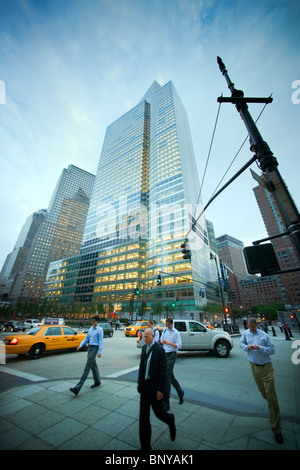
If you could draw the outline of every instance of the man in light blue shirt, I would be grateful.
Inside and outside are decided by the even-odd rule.
[[[183,403],[184,392],[175,377],[173,371],[177,356],[177,352],[182,346],[181,338],[179,332],[173,326],[173,319],[169,317],[166,321],[166,327],[163,331],[160,341],[165,351],[167,360],[167,370],[166,389],[163,401],[164,406],[167,411],[170,409],[170,397],[171,383],[176,390],[179,398],[179,404]]]
[[[100,375],[96,361],[96,356],[100,358],[102,354],[103,338],[103,329],[97,324],[100,320],[99,316],[95,315],[92,319],[92,326],[89,330],[86,336],[79,346],[78,346],[77,350],[81,349],[85,344],[89,343],[87,362],[84,371],[80,380],[74,388],[70,388],[70,391],[77,396],[80,390],[88,376],[91,369],[93,374],[94,383],[91,387],[92,389],[101,385],[101,380]]]
[[[275,347],[268,334],[263,331],[257,329],[257,321],[254,319],[248,319],[248,328],[243,333],[240,342],[241,349],[247,352],[253,376],[260,391],[264,399],[266,399],[268,403],[270,419],[270,423],[276,442],[279,444],[283,443],[283,438],[281,432],[281,422],[280,413],[277,396],[275,388],[274,371],[273,365],[270,356],[275,353]]]

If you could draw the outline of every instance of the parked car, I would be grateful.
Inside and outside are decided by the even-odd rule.
[[[24,334],[18,334],[6,336],[3,340],[5,344],[6,354],[13,354],[24,355],[28,354],[31,359],[39,359],[43,353],[49,351],[77,348],[85,337],[87,335],[83,333],[78,333],[73,329],[64,325],[60,325],[42,325],[29,329],[29,331]]]
[[[24,323],[27,328],[31,328],[35,326],[38,326],[41,322],[40,320],[36,319],[26,319],[24,322]]]
[[[112,337],[114,333],[113,327],[109,324],[111,323],[99,323],[99,325],[103,330],[103,336],[106,337]],[[87,327],[86,327],[82,330],[80,330],[81,332],[86,333],[89,331],[90,327],[91,326]]]
[[[147,328],[148,322],[149,321],[137,321],[124,329],[124,332],[125,336],[138,336],[140,330],[144,330]]]
[[[181,337],[182,345],[180,351],[193,351],[206,350],[215,352],[218,357],[228,357],[233,346],[233,341],[230,335],[222,331],[211,330],[205,326],[203,324],[193,320],[174,319],[173,323],[173,327],[179,331]],[[140,348],[145,344],[142,333],[141,331],[137,343],[137,347]]]
[[[12,332],[17,331],[23,331],[23,333],[26,329],[26,327],[23,322],[17,321],[7,321],[3,326],[2,332],[3,331],[8,331]]]

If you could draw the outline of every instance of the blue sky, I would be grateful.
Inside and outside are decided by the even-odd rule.
[[[73,164],[95,174],[107,126],[138,103],[155,79],[162,85],[172,80],[188,113],[200,181],[203,173],[218,108],[217,96],[230,94],[216,61],[218,55],[222,58],[236,87],[244,90],[246,96],[268,96],[273,93],[273,103],[268,105],[257,125],[279,161],[279,169],[298,205],[300,197],[299,170],[299,141],[300,105],[292,102],[292,84],[300,79],[300,3],[296,0],[233,0],[0,0],[0,78],[6,87],[6,102],[0,105],[0,156],[1,162],[0,185],[1,197],[0,268],[15,242],[25,220],[33,211],[48,207],[53,190],[63,168]],[[256,185],[248,170],[208,207],[206,217],[214,222],[216,236],[227,233],[248,244],[267,235],[251,189]],[[203,202],[207,202],[227,169],[247,134],[245,127],[233,105],[223,103],[203,187]],[[247,141],[225,179],[231,177],[252,155]],[[263,105],[249,105],[252,116],[256,119]],[[255,164],[251,167],[259,173]]]

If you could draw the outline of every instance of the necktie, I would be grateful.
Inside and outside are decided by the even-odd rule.
[[[145,380],[147,380],[149,375],[150,363],[149,359],[150,353],[150,346],[147,346],[146,353],[146,359],[145,376]]]

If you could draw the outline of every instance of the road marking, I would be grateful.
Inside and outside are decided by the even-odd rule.
[[[0,371],[2,370],[3,372],[20,377],[26,379],[30,381],[36,382],[40,381],[47,380],[46,378],[32,374],[20,371],[7,367],[3,367],[3,370],[1,367]]]
[[[136,366],[134,367],[111,374],[106,376],[108,378],[116,378],[131,372],[135,371],[139,369],[139,366]]]

